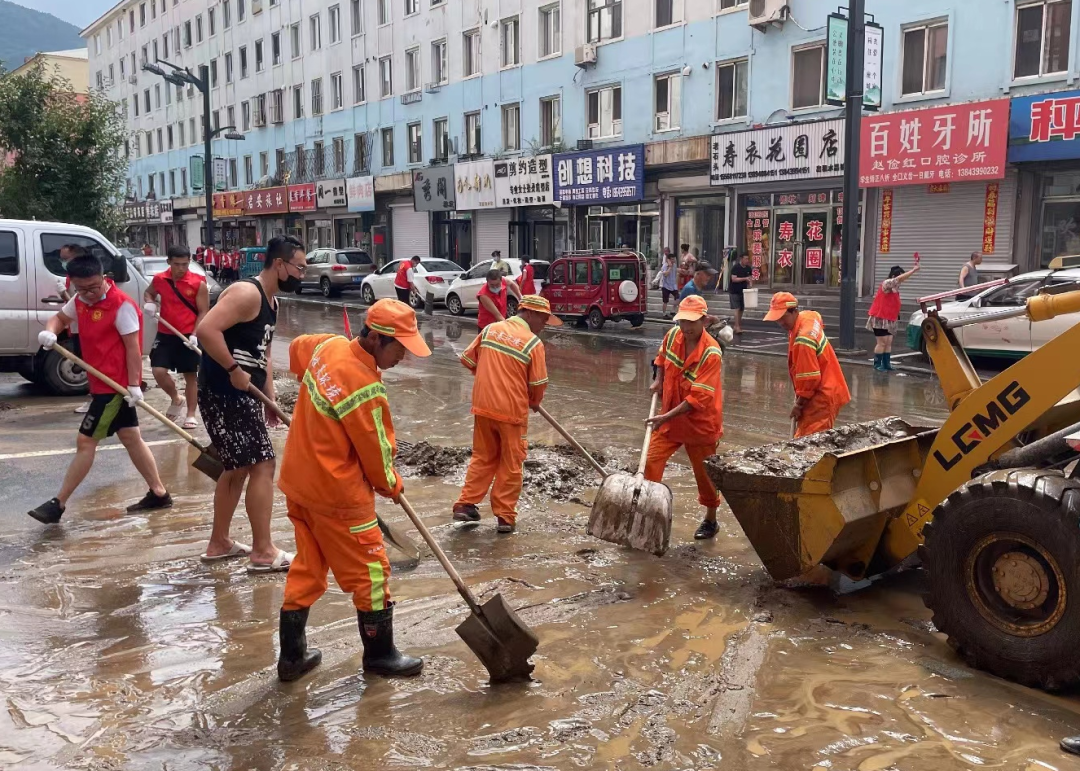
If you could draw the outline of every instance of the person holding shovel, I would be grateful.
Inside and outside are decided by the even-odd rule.
[[[283,455],[279,486],[286,496],[289,517],[295,529],[297,553],[287,577],[279,624],[280,648],[278,675],[283,682],[297,679],[321,662],[321,652],[306,647],[305,628],[310,608],[326,590],[328,568],[343,591],[352,593],[364,650],[363,672],[395,676],[415,676],[422,670],[423,660],[399,653],[393,640],[393,607],[388,586],[390,568],[375,510],[376,494],[396,501],[403,491],[403,481],[392,466],[397,444],[381,372],[399,364],[408,352],[421,358],[431,353],[418,331],[415,311],[402,301],[383,299],[370,307],[358,339],[328,334],[302,335],[293,340],[289,348],[291,370],[302,383]]]
[[[198,424],[195,416],[198,395],[197,376],[201,355],[194,332],[198,322],[205,317],[209,309],[209,294],[205,277],[190,270],[191,257],[188,247],[181,245],[171,245],[167,251],[168,269],[154,276],[144,293],[144,311],[147,316],[157,316],[166,323],[159,324],[150,355],[150,361],[155,382],[172,400],[165,416],[175,421],[186,406],[186,416],[182,425],[186,429],[196,428]],[[169,370],[182,374],[185,385],[185,397],[180,398]],[[168,325],[184,336],[178,336]]]
[[[710,318],[705,298],[691,294],[681,301],[674,319],[677,323],[665,336],[654,362],[655,375],[651,390],[662,395],[661,412],[647,421],[654,427],[654,435],[648,452],[644,475],[647,481],[661,482],[667,462],[680,447],[684,448],[692,466],[698,490],[699,502],[706,510],[705,516],[695,533],[695,540],[712,539],[718,531],[716,515],[721,499],[704,466],[705,459],[714,454],[723,433],[721,372],[722,353],[719,343],[705,330]]]
[[[141,315],[135,302],[105,277],[101,262],[95,255],[83,254],[70,260],[66,267],[74,294],[57,315],[48,320],[37,340],[48,351],[56,345],[58,335],[77,321],[80,331],[81,352],[85,362],[116,382],[128,384],[128,396],[123,396],[92,375],[88,376],[91,396],[90,407],[80,426],[75,456],[69,466],[58,495],[27,513],[46,525],[60,522],[70,497],[89,472],[93,464],[98,444],[107,437],[116,434],[150,489],[141,500],[127,508],[128,512],[147,511],[171,507],[173,501],[160,479],[154,456],[140,433],[135,405],[142,400]]]
[[[544,347],[538,335],[544,327],[561,325],[561,320],[552,315],[549,302],[539,295],[526,295],[520,299],[517,316],[487,325],[461,356],[462,363],[475,377],[472,398],[472,413],[475,417],[472,453],[464,485],[453,509],[454,521],[475,522],[480,520],[478,505],[491,490],[491,507],[496,517],[498,533],[511,533],[515,530],[517,515],[516,506],[521,492],[523,464],[527,455],[528,410],[537,408],[542,401],[548,380]]]

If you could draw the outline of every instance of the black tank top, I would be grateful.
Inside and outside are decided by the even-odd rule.
[[[243,281],[255,285],[261,295],[261,303],[258,315],[250,321],[238,323],[223,332],[223,336],[230,353],[243,370],[250,374],[252,383],[261,390],[265,386],[267,375],[267,351],[275,333],[277,312],[271,304],[257,279],[251,278]],[[200,385],[219,392],[235,391],[226,370],[204,350],[200,372]]]

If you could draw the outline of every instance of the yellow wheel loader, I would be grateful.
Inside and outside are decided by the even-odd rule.
[[[960,326],[1025,315],[1034,323],[1080,311],[1080,285],[1069,285],[1064,290],[1030,297],[1025,308],[950,320],[940,314],[942,294],[920,300],[928,314],[921,331],[952,415],[939,429],[916,429],[894,418],[880,440],[855,449],[819,453],[804,471],[796,460],[825,441],[811,437],[768,447],[773,464],[754,465],[747,451],[709,459],[710,474],[772,577],[778,581],[799,576],[822,564],[855,580],[876,576],[920,557],[929,588],[926,598],[935,625],[970,664],[1014,681],[1051,690],[1080,684],[1080,470],[1067,438],[1080,430],[1080,323],[983,384],[952,331]],[[851,435],[862,423],[833,430]]]

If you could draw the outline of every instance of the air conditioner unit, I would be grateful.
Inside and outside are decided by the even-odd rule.
[[[591,150],[593,147],[593,142],[588,139],[582,139],[577,141],[576,145],[576,149],[580,151]],[[597,134],[600,132],[597,126]]]
[[[787,0],[749,0],[748,9],[748,24],[765,33],[771,23],[780,24],[787,19],[790,10]]]
[[[584,68],[597,63],[597,44],[589,43],[576,48],[575,53],[575,64],[579,67]]]
[[[137,75],[133,74],[128,77],[128,82],[132,85],[137,85],[138,81]]]

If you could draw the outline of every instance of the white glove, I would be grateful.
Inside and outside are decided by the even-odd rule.
[[[47,350],[49,350],[53,348],[57,341],[57,335],[48,330],[42,330],[38,336],[38,341],[40,346]]]
[[[129,396],[124,398],[129,405],[134,406],[140,402],[144,401],[144,396],[141,387],[137,386],[129,386],[128,388]]]
[[[156,316],[158,311],[158,305],[152,302],[145,302],[143,308],[144,312],[149,316],[154,317]]]
[[[67,287],[66,280],[59,276],[56,280],[56,287],[58,294],[62,295],[63,293],[67,291]]]
[[[191,334],[188,338],[189,344],[194,348],[198,348],[199,344],[198,338],[195,334]]]

